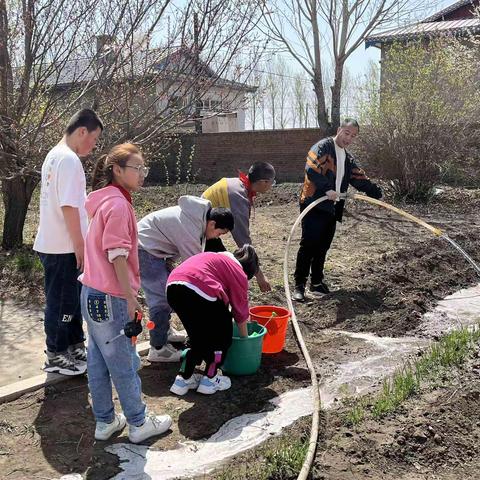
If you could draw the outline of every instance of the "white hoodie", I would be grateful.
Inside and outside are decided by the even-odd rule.
[[[186,195],[179,198],[177,206],[167,208],[150,213],[138,222],[138,229],[139,247],[156,257],[177,260],[180,256],[184,260],[203,251],[205,246],[205,232],[207,221],[207,213],[212,204],[206,199]]]

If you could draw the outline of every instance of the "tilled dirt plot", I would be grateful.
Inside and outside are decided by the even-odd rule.
[[[480,361],[478,357],[456,373],[455,378],[449,380],[449,386],[430,390],[424,389],[422,394],[405,403],[397,414],[380,421],[371,420],[354,429],[344,427],[339,416],[331,415],[326,436],[317,455],[317,471],[316,478],[328,480],[407,479],[439,479],[445,480],[476,479],[480,478],[480,460],[478,456],[478,447],[480,443],[480,423],[478,413],[478,408],[480,397]]]
[[[432,308],[439,299],[463,287],[477,283],[478,279],[466,262],[444,240],[432,238],[430,234],[379,209],[357,203],[349,205],[349,213],[339,227],[328,259],[326,280],[336,290],[321,300],[314,300],[298,306],[297,311],[310,351],[320,371],[352,354],[352,345],[344,340],[325,341],[316,334],[324,327],[373,332],[380,335],[399,336],[409,333],[421,334],[417,329],[421,314]],[[0,469],[3,478],[14,479],[55,478],[70,472],[85,473],[88,479],[105,479],[120,471],[117,458],[104,452],[105,443],[93,441],[94,424],[88,401],[88,390],[85,379],[75,379],[0,406]],[[141,373],[147,405],[151,411],[170,413],[174,420],[172,431],[163,437],[150,442],[153,449],[173,449],[179,440],[204,438],[212,434],[230,418],[264,408],[268,400],[284,391],[309,385],[309,376],[290,330],[285,351],[278,355],[264,358],[261,369],[255,376],[234,378],[232,389],[207,398],[192,393],[180,399],[170,394],[168,390],[175,376],[177,365],[149,365],[146,361]],[[253,283],[250,303],[285,305],[282,281],[282,265],[285,241],[298,211],[295,197],[299,186],[279,186],[277,201],[272,194],[261,200],[255,211],[253,235],[264,270],[273,285],[273,292],[263,295]],[[476,213],[477,194],[448,191],[447,200],[419,210],[422,218],[446,229],[475,259],[480,243]],[[365,461],[372,462],[378,448],[374,440],[379,433],[365,431]],[[407,471],[401,461],[402,451],[391,448],[397,454],[384,458],[389,472]],[[146,194],[144,204],[165,206],[157,188],[151,198]],[[364,478],[359,476],[342,477],[343,472],[332,468],[324,478]],[[290,253],[290,272],[296,255],[295,246]],[[329,464],[336,465],[344,453],[339,453]],[[373,478],[388,478],[381,475],[375,465]],[[334,419],[328,424],[327,439],[332,426],[336,428]],[[468,213],[460,216],[453,205],[455,200],[457,209]],[[127,441],[125,433],[115,441]],[[408,211],[415,214],[417,209],[409,206]],[[439,455],[431,448],[431,458]],[[390,478],[428,478],[394,476]],[[351,458],[347,451],[344,459]]]

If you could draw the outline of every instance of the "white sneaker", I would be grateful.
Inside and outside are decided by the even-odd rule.
[[[199,385],[202,378],[202,374],[195,373],[188,379],[184,379],[181,375],[177,375],[174,382],[170,388],[170,392],[181,396],[186,394],[190,389],[197,389]]]
[[[126,424],[126,417],[122,414],[115,414],[115,418],[111,423],[97,422],[96,423],[95,433],[94,436],[96,440],[101,440],[103,441],[108,439],[116,432],[123,430]]]
[[[139,443],[149,438],[166,432],[170,427],[172,423],[172,418],[168,415],[150,415],[145,418],[144,424],[140,426],[129,425],[129,432],[128,436],[130,441],[133,443]]]
[[[168,332],[168,342],[185,342],[187,338],[187,332],[184,330],[177,330],[173,327],[171,325]]]
[[[213,394],[218,391],[228,390],[231,386],[231,381],[229,377],[223,375],[218,374],[214,377],[210,378],[204,375],[197,389],[197,393],[208,394]]]
[[[179,362],[181,358],[182,352],[181,350],[178,350],[170,344],[166,344],[161,348],[157,350],[156,348],[150,347],[148,355],[147,360],[151,362]]]

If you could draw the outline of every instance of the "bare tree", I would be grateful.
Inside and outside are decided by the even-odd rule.
[[[255,74],[253,77],[253,82],[256,88],[255,92],[252,93],[249,98],[249,107],[248,111],[249,123],[252,130],[256,130],[257,126],[257,123],[259,119],[259,115],[264,113],[265,106],[265,102],[264,73],[260,70],[255,72]]]
[[[61,0],[25,0],[18,2],[0,1],[0,175],[5,212],[2,246],[10,248],[21,244],[24,221],[32,193],[39,180],[39,167],[47,151],[61,136],[65,121],[75,109],[87,105],[97,108],[106,124],[103,147],[128,139],[144,145],[152,153],[158,148],[164,133],[193,122],[196,105],[217,87],[221,87],[215,101],[225,109],[241,100],[245,93],[242,84],[250,78],[252,65],[242,66],[241,60],[247,55],[255,58],[255,51],[261,51],[259,35],[255,29],[261,15],[261,6],[256,2],[248,0],[239,4],[233,0],[189,0],[181,9],[166,0],[143,0],[139,3],[128,0],[83,0],[76,2]],[[194,12],[198,22],[194,38],[192,21]]]
[[[271,124],[271,128],[276,129],[277,107],[279,93],[277,79],[274,72],[271,66],[266,76],[266,83],[265,87],[268,110],[270,111]]]
[[[282,57],[278,57],[273,66],[274,70],[273,72],[275,77],[276,86],[278,93],[278,105],[277,116],[280,129],[286,129],[290,120],[290,112],[292,108],[291,95],[291,89],[293,78],[291,69],[288,66],[286,62]]]
[[[373,30],[399,20],[399,12],[406,16],[420,4],[420,0],[350,0],[272,0],[271,7],[265,14],[265,23],[267,34],[274,40],[280,43],[283,47],[308,75],[312,83],[316,98],[316,111],[318,126],[326,131],[335,131],[340,122],[341,95],[345,63],[350,56]],[[324,79],[324,72],[331,56],[333,60],[333,80],[331,88],[331,116],[328,115]]]
[[[308,126],[308,113],[307,86],[305,76],[301,74],[296,74],[294,78],[293,90],[294,112],[294,119],[293,126],[295,129],[298,121],[298,126],[305,128]]]
[[[380,102],[378,94],[370,95],[367,87],[365,99],[372,99],[364,104],[365,114],[369,121],[368,136],[360,136],[358,147],[365,157],[375,166],[381,177],[389,180],[394,194],[408,201],[428,201],[433,195],[435,186],[446,180],[457,182],[464,180],[470,182],[478,168],[480,133],[477,127],[480,92],[478,88],[478,60],[480,41],[473,39],[460,39],[446,37],[431,39],[427,45],[420,40],[402,44],[392,44],[382,62],[383,76]]]

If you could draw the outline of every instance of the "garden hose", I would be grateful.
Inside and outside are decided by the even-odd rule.
[[[366,202],[383,207],[396,213],[421,226],[425,228],[438,237],[443,235],[443,231],[406,212],[382,201],[363,195],[358,194],[354,193],[356,194],[346,196],[349,198],[352,198],[356,200],[366,201]]]
[[[319,432],[319,425],[321,402],[319,384],[315,368],[307,348],[296,317],[291,297],[288,276],[288,265],[289,251],[291,240],[296,229],[301,221],[307,213],[320,203],[328,199],[326,195],[313,202],[304,209],[294,222],[287,240],[284,257],[284,269],[283,267],[285,293],[288,307],[291,313],[291,318],[297,342],[305,359],[308,368],[310,372],[312,386],[313,404],[312,422],[308,448],[302,467],[298,475],[297,480],[306,480],[311,470],[315,456]],[[340,199],[352,198],[380,206],[392,211],[425,228],[435,235],[446,237],[440,229],[434,227],[412,215],[385,202],[355,193],[356,194],[344,194],[340,195]]]

